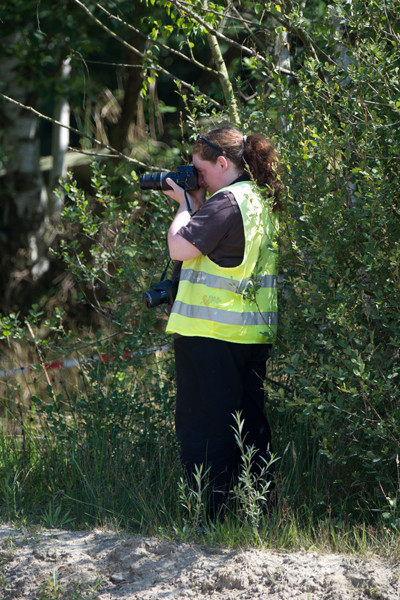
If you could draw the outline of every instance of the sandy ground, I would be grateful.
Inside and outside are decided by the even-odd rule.
[[[400,566],[388,564],[377,558],[369,559],[330,554],[277,552],[253,550],[235,551],[198,545],[191,545],[135,536],[122,536],[112,532],[98,530],[81,532],[53,530],[24,531],[0,524],[0,600],[16,599],[33,600],[162,600],[167,599],[262,600],[359,600],[363,599],[400,600]]]

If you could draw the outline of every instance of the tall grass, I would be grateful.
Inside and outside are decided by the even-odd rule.
[[[0,499],[2,519],[24,524],[35,523],[50,527],[83,528],[97,526],[116,527],[144,535],[162,535],[234,546],[253,545],[277,548],[350,552],[371,551],[400,556],[396,506],[388,507],[386,519],[378,518],[373,523],[361,517],[357,522],[345,515],[345,498],[333,497],[325,504],[314,503],[321,495],[318,489],[323,472],[318,464],[318,457],[303,426],[290,438],[293,429],[288,416],[282,415],[275,431],[276,474],[279,499],[278,509],[268,512],[264,510],[269,488],[249,478],[252,451],[241,438],[239,420],[237,435],[242,444],[243,462],[242,486],[232,490],[233,507],[220,522],[203,530],[198,527],[202,510],[200,471],[198,490],[189,490],[183,482],[173,424],[174,396],[173,359],[170,352],[132,359],[82,367],[79,374],[58,372],[50,379],[34,375],[28,387],[11,379],[3,386],[2,401],[3,416],[0,437]]]
[[[26,518],[46,521],[44,515],[59,516],[60,524],[66,511],[70,522],[79,527],[111,522],[142,532],[153,531],[155,512],[159,515],[159,526],[169,524],[176,515],[176,503],[178,468],[177,450],[173,430],[172,385],[167,386],[168,380],[159,378],[160,360],[170,363],[170,357],[152,357],[132,362],[128,365],[100,365],[82,368],[79,376],[63,383],[52,381],[50,385],[45,381],[31,382],[29,399],[20,393],[23,386],[10,382],[2,397],[3,415],[0,442],[0,493],[3,518],[12,520]],[[54,381],[60,377],[61,372],[54,376]]]

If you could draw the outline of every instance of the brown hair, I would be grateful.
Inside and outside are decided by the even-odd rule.
[[[198,137],[194,144],[192,152],[198,154],[202,160],[207,160],[215,163],[218,157],[222,155],[230,159],[238,168],[248,172],[258,185],[268,189],[267,195],[273,198],[273,208],[279,211],[282,207],[279,198],[281,185],[280,180],[280,171],[278,159],[273,143],[266,137],[260,134],[243,135],[240,131],[232,127],[220,127]]]

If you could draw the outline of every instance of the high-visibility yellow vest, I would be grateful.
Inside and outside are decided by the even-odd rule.
[[[263,201],[255,185],[250,180],[233,184],[223,189],[233,193],[241,212],[244,227],[245,241],[244,257],[242,263],[235,267],[220,267],[204,254],[183,262],[177,295],[167,325],[166,332],[189,336],[207,337],[240,343],[273,343],[276,336],[278,319],[276,275],[278,218],[267,202]]]

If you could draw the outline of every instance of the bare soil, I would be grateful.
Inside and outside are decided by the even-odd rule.
[[[365,599],[400,600],[400,567],[376,557],[362,557],[304,552],[263,551],[254,549],[232,550],[192,544],[178,543],[100,530],[77,532],[57,530],[20,531],[9,525],[0,525],[0,599],[47,600],[161,600],[165,599],[250,600],[361,600]]]

